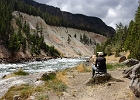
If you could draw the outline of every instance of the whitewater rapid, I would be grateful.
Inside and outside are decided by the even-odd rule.
[[[88,58],[60,58],[56,59],[51,59],[46,61],[42,61],[26,62],[22,63],[8,64],[0,64],[0,78],[1,78],[5,75],[12,73],[15,71],[16,71],[21,68],[25,71],[26,71],[32,74],[33,73],[43,72],[50,71],[62,70],[67,68],[71,68],[76,66],[80,64],[81,63],[85,63],[87,59]]]

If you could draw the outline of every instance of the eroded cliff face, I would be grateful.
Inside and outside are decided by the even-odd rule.
[[[48,24],[45,30],[47,31],[45,32],[44,33],[45,42],[50,45],[54,45],[55,49],[56,47],[58,51],[59,49],[59,52],[61,52],[63,56],[68,57],[73,57],[86,56],[90,56],[94,53],[95,45],[96,43],[100,43],[105,41],[106,39],[105,37],[94,33],[80,30],[70,28],[60,27],[48,26]],[[83,36],[84,34],[90,39],[91,39],[92,42],[93,43],[88,45],[81,42],[80,41],[80,36]],[[76,33],[76,37],[75,39],[75,35]],[[68,43],[68,39],[69,37],[69,41]]]
[[[20,15],[22,15],[24,21],[28,22],[30,26],[31,34],[35,34],[34,33],[36,30],[36,25],[38,24],[40,28],[41,26],[43,30],[42,31],[44,38],[45,43],[50,46],[54,46],[61,54],[61,56],[66,57],[81,57],[90,56],[94,53],[95,45],[96,43],[100,43],[106,41],[106,37],[92,32],[89,32],[76,29],[69,28],[63,27],[59,27],[47,25],[43,19],[39,17],[33,16],[28,15],[24,13],[20,13]],[[87,39],[88,38],[91,43],[92,41],[92,43],[88,45],[81,42],[81,36],[83,37],[85,35]],[[29,56],[27,57],[31,57],[30,50],[28,50],[26,51],[26,55],[25,57],[24,53],[18,53],[19,57],[24,57],[22,58]],[[15,17],[19,17],[19,12],[16,11],[12,13]],[[41,55],[46,56],[48,56],[43,52],[41,52]],[[14,23],[13,26],[15,30],[17,27]],[[0,55],[3,55],[2,52],[0,52]]]

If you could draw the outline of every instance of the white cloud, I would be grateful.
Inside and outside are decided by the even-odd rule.
[[[68,11],[69,8],[68,5],[63,5],[61,8],[62,11]]]
[[[112,17],[110,18],[115,17],[117,16],[117,15],[115,11],[113,10],[115,9],[110,8],[108,12],[107,18],[108,17],[109,18]]]

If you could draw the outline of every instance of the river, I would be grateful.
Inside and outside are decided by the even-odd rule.
[[[85,63],[87,59],[88,58],[61,58],[63,59],[59,58],[57,59],[52,59],[45,61],[39,61],[29,62],[10,64],[11,63],[7,64],[0,64],[0,78],[1,78],[5,75],[12,73],[15,71],[16,71],[21,68],[25,71],[29,72],[30,74],[35,73],[42,72],[51,71],[62,70],[67,68],[71,68],[76,66],[80,64],[81,63]]]

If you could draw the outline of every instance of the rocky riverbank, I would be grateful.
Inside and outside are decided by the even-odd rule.
[[[28,84],[32,85],[36,83],[34,82],[36,82],[38,77],[41,77],[42,73],[38,73],[36,74],[25,76],[15,76],[13,77],[0,79],[0,98],[7,92],[9,88],[13,86],[17,86],[23,84]]]
[[[23,58],[18,58],[12,57],[14,58],[0,58],[0,63],[21,63],[31,61],[46,61],[50,59],[53,59],[53,57],[37,57]]]

